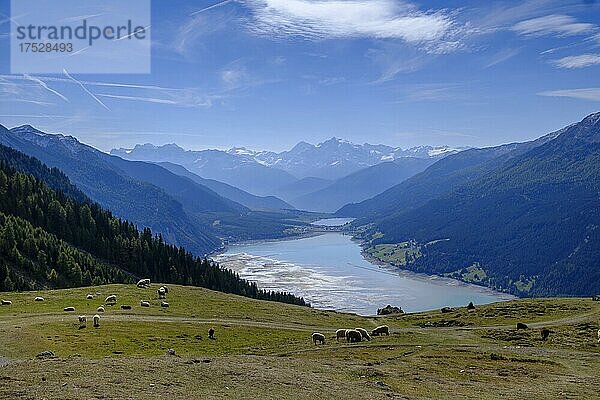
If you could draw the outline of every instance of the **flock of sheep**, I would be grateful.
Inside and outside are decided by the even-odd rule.
[[[371,335],[369,335],[368,331],[362,328],[346,329],[340,329],[336,330],[336,341],[340,342],[339,341],[341,337],[342,341],[345,338],[347,342],[351,343],[360,342],[364,339],[368,341],[372,340],[372,336],[376,336],[385,335],[389,336],[389,328],[386,324],[381,326],[379,326],[372,331]],[[312,335],[312,340],[315,345],[319,344],[325,344],[325,335],[315,331]]]
[[[345,338],[348,343],[355,343],[363,340],[372,341],[372,336],[389,335],[389,327],[386,325],[376,327],[369,335],[368,331],[362,328],[346,329],[337,329],[335,335],[337,341]],[[162,286],[155,292],[161,301],[161,307],[169,307],[166,297],[169,291],[168,286]],[[325,344],[325,335],[319,332],[313,332],[311,337],[314,344]],[[113,306],[117,304],[117,296],[113,294],[105,297],[105,304]],[[136,286],[139,288],[149,288],[151,284],[150,279],[146,278],[138,281]],[[80,328],[85,328],[87,323],[87,317],[81,314],[78,318]],[[100,315],[96,313],[92,318],[94,327],[100,327]],[[545,328],[540,331],[542,340],[547,340],[551,331]],[[8,306],[12,305],[12,301],[4,299],[0,301],[0,305],[4,306]],[[140,307],[150,307],[150,301],[144,300],[140,300]],[[526,324],[521,323],[516,323],[517,330],[529,328]],[[99,313],[105,312],[105,305],[99,305],[96,311]],[[46,300],[39,295],[34,298],[34,302],[42,302]],[[66,312],[74,312],[76,308],[69,306],[62,310]],[[126,310],[133,309],[131,305],[122,304],[120,308]],[[209,329],[209,338],[214,340],[214,328]],[[90,294],[86,296],[87,301],[94,299],[94,295]],[[598,343],[600,343],[600,328],[597,333],[598,339]],[[474,308],[471,302],[468,306]]]
[[[166,300],[166,296],[169,291],[168,286],[162,286],[156,291],[158,298],[162,300],[160,305],[165,308],[169,307],[169,303]],[[117,296],[113,294],[105,297],[105,304],[113,306],[117,304]],[[137,284],[137,288],[146,288],[150,287],[150,279],[140,279]],[[78,320],[80,329],[86,327],[88,319],[86,315],[79,315]],[[94,328],[100,326],[100,315],[95,313],[92,318]],[[150,307],[150,301],[144,300],[140,300],[140,307]],[[71,306],[63,307],[63,312],[75,312],[75,307]],[[99,313],[105,312],[105,305],[99,305],[96,310]],[[39,295],[34,298],[34,302],[42,302],[46,300]],[[121,304],[121,309],[126,310],[132,309],[132,305]],[[1,305],[12,305],[12,301],[8,300],[1,300]],[[87,293],[86,300],[93,300],[95,295]],[[100,295],[100,293],[96,293],[96,295]]]

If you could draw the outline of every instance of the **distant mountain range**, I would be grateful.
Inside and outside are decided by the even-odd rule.
[[[218,162],[221,169],[236,170],[256,164],[284,171],[299,179],[310,177],[335,180],[362,169],[384,162],[389,162],[405,158],[437,159],[467,149],[467,147],[429,146],[421,146],[405,149],[383,145],[372,145],[367,143],[360,145],[334,137],[317,145],[301,142],[288,151],[279,152],[250,150],[242,147],[233,148],[225,151],[217,150],[205,150],[197,151],[185,150],[174,144],[155,146],[150,144],[138,145],[131,149],[111,149],[111,154],[127,159],[147,161],[166,161],[190,167],[191,172],[199,173],[202,177],[220,180],[232,184],[222,174],[207,166],[208,162]]]
[[[393,256],[403,267],[422,272],[443,274],[523,295],[587,295],[600,292],[600,112],[589,116],[580,122],[530,142],[505,145],[491,148],[467,150],[440,160],[425,170],[371,199],[342,207],[337,215],[359,217],[354,223],[366,243],[367,251],[381,258]]]
[[[295,208],[321,212],[333,212],[346,203],[360,201],[373,196],[422,170],[428,165],[439,159],[462,150],[461,148],[423,146],[405,149],[369,144],[357,145],[337,138],[333,138],[317,145],[301,142],[288,151],[278,153],[269,151],[254,151],[243,148],[235,148],[225,151],[217,150],[187,151],[174,144],[156,146],[149,144],[137,145],[132,149],[112,149],[111,154],[126,159],[176,164],[205,179],[215,180],[260,196],[277,196]]]
[[[235,148],[228,151],[228,153],[251,158],[262,164],[283,170],[299,178],[314,177],[332,180],[338,179],[365,168],[385,162],[390,162],[406,158],[438,159],[444,156],[464,150],[467,147],[431,146],[421,146],[405,149],[383,145],[357,144],[334,137],[316,145],[304,142],[300,142],[290,150],[278,153],[267,151],[252,151],[245,148]]]

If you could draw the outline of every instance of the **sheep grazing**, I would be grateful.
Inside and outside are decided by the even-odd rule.
[[[598,343],[600,343],[600,328],[598,331]]]
[[[88,294],[86,297],[87,300],[91,300],[95,298],[94,297],[92,294]]]
[[[149,278],[144,278],[146,279],[140,279],[137,283],[137,287],[140,288],[145,288],[150,286],[151,282]]]
[[[130,305],[121,305],[120,309],[121,308],[123,310],[131,310],[132,308],[132,306]]]
[[[208,338],[211,339],[215,339],[214,336],[215,331],[214,328],[211,327],[208,331]]]
[[[161,303],[161,307],[167,308],[169,307],[169,303],[165,301],[162,301]]]
[[[162,287],[164,290],[167,295],[169,292],[169,290],[167,286],[162,286]]]
[[[97,314],[93,316],[93,326],[95,327],[99,327],[100,323],[99,324],[100,318],[101,317]]]
[[[160,287],[157,291],[157,292],[159,299],[164,299],[166,296],[167,291],[166,291],[165,287]]]
[[[100,306],[97,308],[97,312],[105,312],[105,310],[104,306]]]
[[[85,327],[87,323],[87,319],[85,315],[80,315],[78,318],[80,326],[80,328]]]
[[[113,304],[117,302],[117,298],[116,295],[111,295],[107,297],[106,296],[105,303],[109,303]]]
[[[66,306],[63,310],[63,311],[68,312],[74,312],[75,310],[75,308],[71,306],[67,307]]]
[[[35,297],[34,301],[39,302],[43,302],[45,299],[42,297],[38,296],[36,297]]]
[[[362,338],[368,340],[366,341],[370,341],[371,340],[371,336],[368,334],[367,330],[366,330],[362,328],[355,328],[355,330],[361,333]]]
[[[540,331],[541,339],[542,340],[544,341],[548,339],[550,332],[550,330],[546,328],[545,328]]]
[[[389,327],[386,325],[381,325],[383,326],[379,326],[372,331],[372,336],[379,336],[384,334],[387,336],[389,336]]]
[[[318,343],[323,344],[325,344],[325,337],[323,334],[316,332],[312,334],[312,339],[314,344],[317,345]]]
[[[342,339],[345,338],[347,329],[339,329],[337,330],[336,331],[336,339],[339,343],[339,339],[342,338]]]
[[[528,326],[524,323],[519,322],[519,323],[516,324],[516,329],[519,330],[524,330],[528,329]]]
[[[11,305],[12,303],[12,301],[8,300],[2,300],[1,303],[1,305]]]
[[[140,302],[140,306],[143,307],[150,307],[150,302],[148,301],[141,300]]]
[[[362,340],[362,334],[358,331],[353,329],[350,329],[346,330],[346,338],[347,342],[352,342],[350,343],[357,342],[361,342]]]

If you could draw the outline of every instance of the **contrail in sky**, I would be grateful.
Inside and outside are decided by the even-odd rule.
[[[97,102],[105,108],[106,110],[110,111],[109,107],[108,107],[96,96],[84,86],[81,82],[74,78],[68,73],[66,69],[63,69],[63,73],[70,79],[76,83],[88,94]]]

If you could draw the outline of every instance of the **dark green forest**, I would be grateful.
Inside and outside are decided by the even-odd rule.
[[[56,169],[49,169],[37,160],[2,146],[0,156],[0,291],[71,287],[133,281],[141,277],[147,277],[157,282],[193,285],[254,298],[306,305],[305,301],[288,293],[267,292],[257,288],[256,284],[247,282],[230,270],[221,268],[214,262],[194,256],[183,248],[167,244],[160,235],[156,236],[147,228],[140,231],[130,222],[115,218],[112,214],[86,199],[84,195],[71,185],[66,176]],[[31,172],[34,176],[19,171]]]
[[[477,263],[487,275],[482,284],[524,296],[584,296],[600,293],[600,139],[600,114],[595,114],[563,130],[559,136],[505,161],[489,172],[467,182],[450,192],[426,202],[419,207],[396,214],[376,217],[372,222],[372,231],[380,234],[372,244],[397,243],[413,240],[421,245],[422,256],[407,266],[421,273],[453,274]]]

